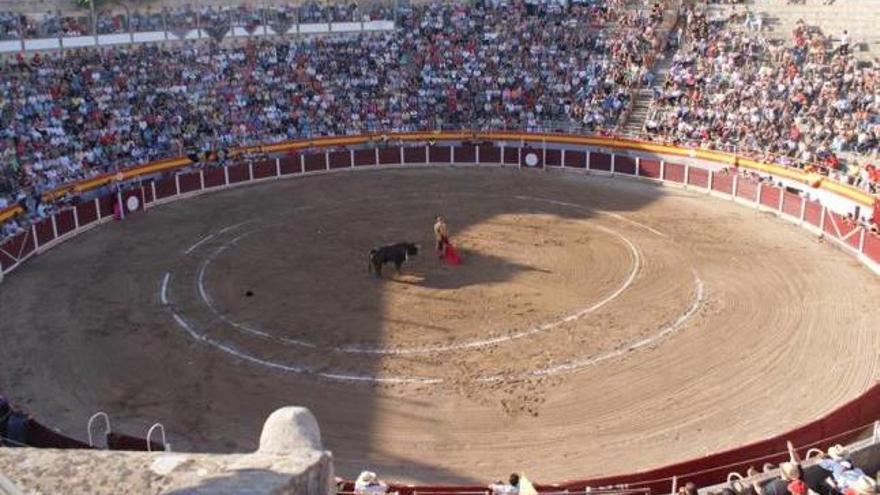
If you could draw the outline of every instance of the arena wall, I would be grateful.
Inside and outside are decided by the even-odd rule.
[[[471,135],[445,133],[392,135],[388,140],[399,144],[357,149],[339,149],[340,145],[359,146],[373,142],[362,136],[293,142],[240,151],[260,151],[285,155],[258,162],[239,162],[224,168],[183,169],[193,163],[187,158],[170,159],[130,168],[116,174],[101,176],[64,187],[47,194],[47,199],[93,190],[109,185],[120,190],[59,212],[36,223],[27,231],[6,240],[0,247],[0,270],[7,274],[30,257],[99,224],[172,200],[241,185],[287,177],[373,167],[410,166],[448,163],[452,165],[503,165],[550,170],[562,169],[642,179],[705,192],[778,214],[782,218],[798,224],[858,257],[871,270],[880,273],[880,240],[846,216],[873,210],[875,198],[856,189],[825,181],[812,188],[814,178],[803,172],[747,161],[740,166],[766,175],[786,188],[750,179],[724,169],[737,161],[728,154],[675,148],[653,144],[603,138],[556,136],[549,148],[549,135],[490,133],[479,137],[500,139],[472,145],[466,141]],[[414,143],[429,135],[433,144]],[[807,193],[792,194],[793,188]],[[833,196],[833,208],[827,205]]]
[[[52,194],[88,191],[111,184],[119,189],[54,214],[0,245],[0,267],[6,275],[30,258],[104,222],[137,214],[163,203],[238,186],[292,177],[390,167],[447,166],[502,166],[618,176],[680,187],[727,199],[774,214],[828,240],[880,275],[880,238],[820,201],[809,199],[771,183],[757,181],[724,168],[739,163],[729,155],[602,138],[582,138],[540,135],[493,133],[478,136],[479,144],[469,142],[473,134],[394,134],[380,147],[362,147],[374,141],[362,136],[287,143],[253,149],[279,155],[275,158],[197,170],[188,169],[189,159],[181,158],[134,167],[112,177],[104,176],[75,184]],[[855,400],[810,423],[768,439],[690,461],[642,472],[598,479],[573,481],[552,486],[571,490],[620,484],[664,493],[672,487],[674,477],[706,486],[723,480],[728,472],[767,462],[777,462],[785,458],[785,440],[789,440],[802,449],[850,441],[880,418],[880,385],[875,385]],[[743,167],[820,190],[838,197],[837,208],[870,208],[875,198],[851,188],[825,181],[818,184],[802,172],[746,161]],[[484,487],[437,487],[418,487],[419,491],[446,493]],[[401,493],[412,493],[416,487],[400,486]]]

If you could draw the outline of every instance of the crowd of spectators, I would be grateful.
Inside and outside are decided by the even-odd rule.
[[[120,167],[187,153],[310,136],[401,130],[473,127],[536,129],[550,122],[576,126],[586,132],[612,129],[620,123],[635,88],[647,74],[655,36],[653,21],[643,12],[622,14],[621,0],[607,0],[563,8],[558,4],[507,3],[466,5],[433,3],[398,12],[399,27],[393,32],[294,39],[266,38],[239,43],[194,43],[89,49],[11,57],[0,62],[0,178],[0,198],[5,188],[18,196],[3,201],[20,201],[37,192]]]
[[[730,486],[717,493],[712,493],[708,495],[879,495],[877,480],[872,471],[869,475],[852,459],[847,449],[839,444],[828,448],[826,453],[820,452],[820,459],[802,459],[789,442],[789,460],[780,464],[777,469],[767,465],[764,473],[753,468],[748,469],[747,478],[730,481]],[[767,477],[767,473],[774,474]]]
[[[767,161],[805,167],[876,194],[880,191],[880,172],[864,158],[876,155],[880,148],[880,65],[877,61],[859,61],[852,54],[845,32],[837,43],[819,30],[798,22],[789,44],[769,40],[761,32],[761,22],[750,14],[734,14],[732,19],[709,19],[695,10],[686,13],[682,45],[675,54],[665,84],[654,91],[653,112],[646,125],[647,131],[673,141],[753,155]]]

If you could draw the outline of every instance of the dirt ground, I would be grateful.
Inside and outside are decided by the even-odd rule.
[[[305,405],[317,415],[326,446],[335,452],[338,475],[352,477],[367,467],[388,479],[425,482],[485,483],[519,469],[538,481],[558,481],[641,470],[750,442],[810,420],[859,393],[880,376],[880,335],[876,326],[880,283],[853,259],[790,224],[726,200],[640,182],[551,172],[433,168],[333,174],[264,184],[173,203],[83,235],[26,264],[0,287],[0,389],[47,423],[83,439],[87,417],[98,409],[110,413],[116,430],[142,435],[153,421],[164,422],[174,449],[223,452],[255,449],[263,419],[282,405]],[[372,246],[406,240],[420,243],[424,251],[397,273],[389,266],[383,280],[367,273],[367,252]],[[435,213],[444,212],[465,264],[455,267],[440,264],[433,253],[431,224]]]

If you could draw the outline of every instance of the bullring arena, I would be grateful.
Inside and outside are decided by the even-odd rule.
[[[880,59],[875,58],[880,0],[616,0],[362,1],[0,0],[0,495],[46,494],[579,495],[880,495]],[[445,216],[459,264],[435,252],[437,215]],[[373,274],[377,252],[393,261]]]
[[[865,391],[877,380],[876,277],[843,249],[853,233],[844,220],[791,194],[692,158],[653,159],[561,145],[552,149],[452,142],[427,145],[409,142],[402,146],[288,154],[274,160],[172,175],[77,207],[76,224],[112,215],[107,199],[127,205],[123,222],[91,230],[24,264],[1,288],[4,386],[44,422],[76,437],[88,415],[102,409],[127,431],[144,430],[151,419],[165,424],[176,451],[238,452],[253,450],[263,418],[283,404],[306,405],[319,419],[326,448],[333,452],[336,474],[351,479],[366,465],[397,481],[427,484],[480,485],[487,474],[523,470],[536,480],[595,478],[647,469],[737,447],[811,422]],[[380,280],[366,272],[366,253],[371,246],[401,240],[418,242],[424,252]],[[440,263],[433,254],[432,220],[440,211],[447,216],[464,263],[453,267]],[[774,214],[775,209],[832,232],[821,239]],[[68,218],[34,228],[38,244],[67,229]]]

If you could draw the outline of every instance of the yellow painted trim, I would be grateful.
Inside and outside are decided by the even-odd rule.
[[[14,205],[3,210],[0,210],[0,224],[16,216],[24,211],[22,207],[18,205]]]

